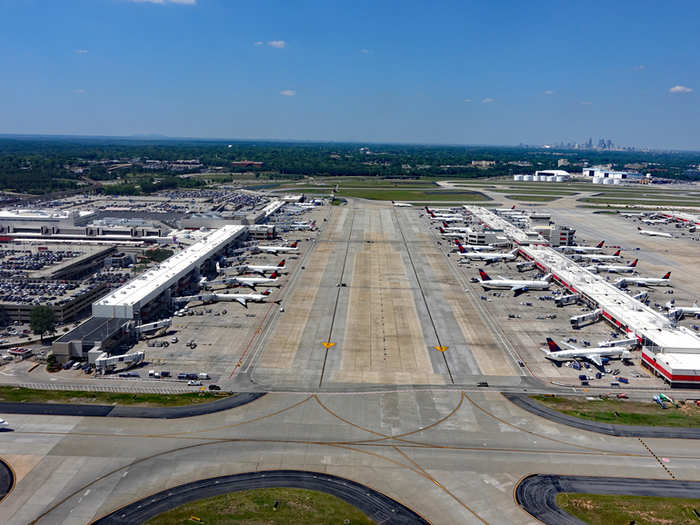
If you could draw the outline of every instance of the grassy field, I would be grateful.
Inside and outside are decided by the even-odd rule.
[[[62,403],[85,404],[145,406],[156,406],[169,407],[205,403],[231,395],[226,393],[216,392],[196,392],[181,394],[143,394],[73,391],[38,390],[19,387],[5,386],[0,386],[0,401],[5,402],[34,403]]]
[[[453,201],[457,202],[466,201],[487,201],[492,199],[481,193],[473,191],[457,191],[441,190],[437,189],[428,191],[398,188],[394,189],[354,189],[344,190],[341,186],[341,191],[336,194],[337,196],[361,198],[375,200],[427,201]]]
[[[700,511],[700,499],[690,499],[618,495],[604,495],[569,493],[559,493],[556,498],[556,502],[559,507],[583,521],[592,525],[627,525],[631,523],[638,525],[667,525],[700,523],[700,519],[693,513],[694,508]]]
[[[269,488],[235,492],[201,500],[175,508],[148,521],[147,525],[167,525],[200,523],[190,518],[195,517],[207,525],[296,525],[300,524],[311,525],[331,525],[347,523],[354,525],[370,525],[375,523],[355,507],[331,495],[315,491],[289,488]]]
[[[700,408],[690,402],[677,408],[671,407],[665,410],[660,408],[655,402],[637,402],[625,400],[609,399],[603,399],[587,400],[580,398],[541,396],[531,396],[536,400],[548,407],[568,415],[599,422],[632,425],[682,427],[700,427]]]

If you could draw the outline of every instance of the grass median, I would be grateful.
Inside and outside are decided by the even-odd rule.
[[[598,399],[588,400],[579,398],[537,395],[530,397],[550,408],[565,414],[596,422],[640,426],[658,426],[695,428],[700,427],[700,407],[690,402],[679,404],[677,409],[670,404],[668,409],[663,409],[657,404],[653,402],[641,402],[613,399]]]
[[[200,523],[222,525],[244,524],[249,525],[257,524],[274,525],[325,525],[349,523],[353,525],[369,525],[376,524],[357,508],[334,496],[317,491],[288,488],[268,488],[235,492],[204,499],[177,507],[148,521],[146,525],[167,525]]]
[[[700,512],[700,499],[667,498],[661,497],[567,493],[559,493],[556,498],[557,505],[570,514],[591,525],[627,525],[631,523],[638,525],[683,524],[700,523],[700,516],[695,512]]]
[[[29,403],[56,403],[135,406],[152,407],[172,407],[206,403],[232,395],[224,392],[197,392],[178,394],[121,393],[109,392],[96,392],[65,390],[46,390],[7,386],[0,386],[0,402]]]

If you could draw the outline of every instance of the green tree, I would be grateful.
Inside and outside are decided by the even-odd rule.
[[[42,344],[44,335],[49,332],[53,332],[55,329],[56,320],[54,311],[49,306],[37,306],[30,312],[30,326],[34,333],[41,336]]]

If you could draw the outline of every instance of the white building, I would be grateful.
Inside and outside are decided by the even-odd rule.
[[[619,184],[623,182],[638,182],[642,179],[642,175],[638,172],[624,171],[617,171],[601,167],[593,167],[591,168],[584,168],[583,173],[584,177],[591,178],[594,184]]]

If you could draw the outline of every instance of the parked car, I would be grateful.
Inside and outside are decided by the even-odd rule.
[[[202,385],[201,381],[197,380],[189,380],[187,384],[189,386],[202,386]]]
[[[217,391],[221,390],[221,387],[215,384],[210,384],[208,387],[208,389],[213,391]]]

